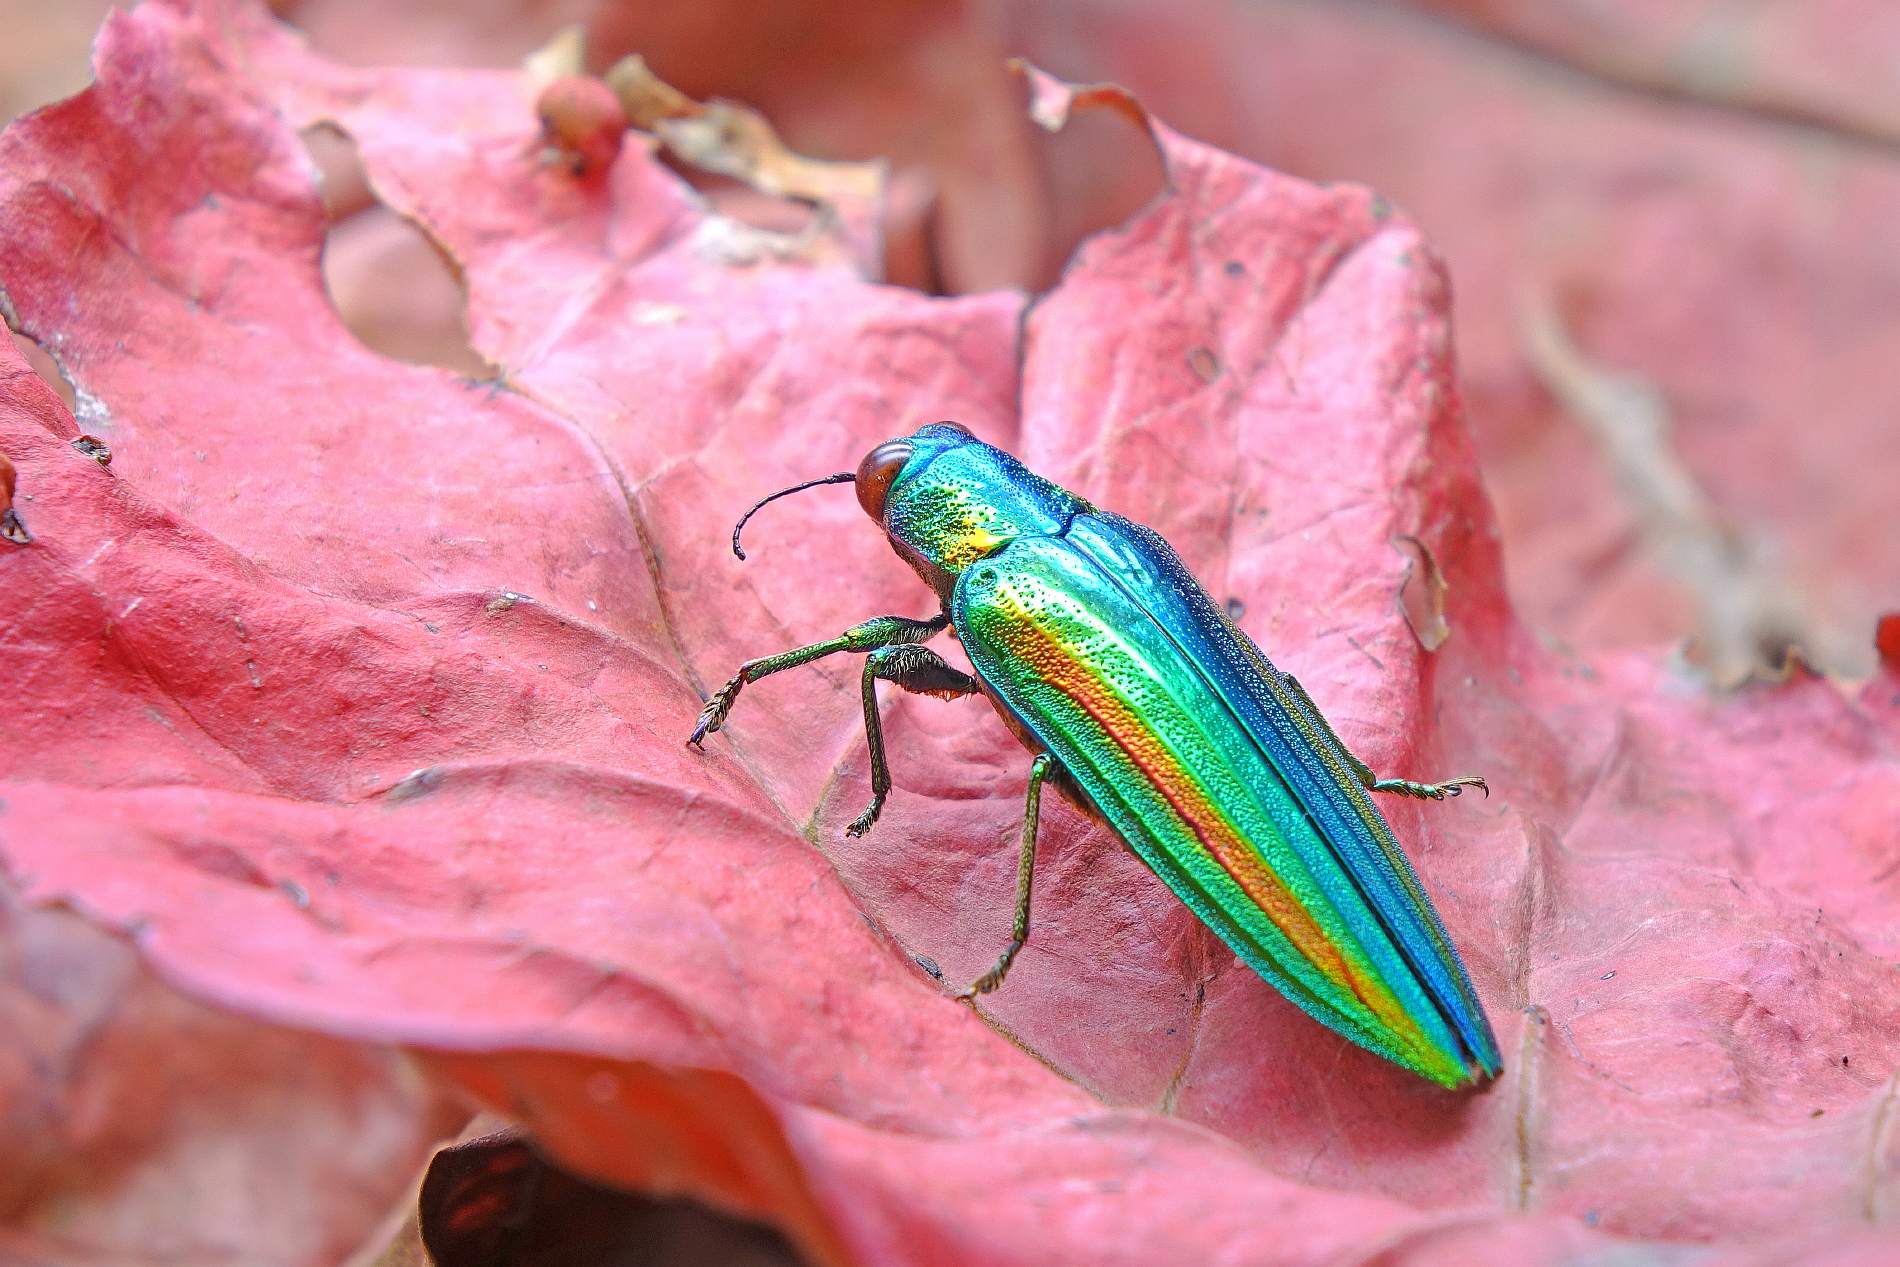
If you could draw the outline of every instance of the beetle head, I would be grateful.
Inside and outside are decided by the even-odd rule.
[[[960,423],[938,422],[876,446],[862,461],[855,476],[857,495],[865,511],[885,529],[897,553],[947,599],[956,578],[968,564],[997,551],[1019,534],[1060,532],[1081,502],[1025,468],[1012,456],[979,440]]]
[[[858,499],[868,515],[882,525],[891,487],[913,462],[920,470],[944,450],[974,440],[973,434],[961,424],[949,420],[925,426],[911,436],[890,439],[873,448],[861,462],[855,476]]]
[[[968,565],[1001,549],[1019,535],[1061,533],[1084,502],[1028,470],[1010,454],[977,439],[966,427],[954,422],[937,422],[874,447],[855,471],[815,478],[770,494],[745,512],[733,529],[732,548],[738,559],[746,558],[739,539],[746,522],[765,505],[787,495],[821,485],[854,483],[861,506],[885,531],[896,551],[948,602],[957,577]]]

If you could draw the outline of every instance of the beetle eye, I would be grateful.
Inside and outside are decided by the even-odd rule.
[[[868,453],[859,466],[855,479],[857,495],[861,505],[872,518],[882,522],[888,490],[914,452],[909,440],[898,439],[884,442]]]
[[[974,433],[962,423],[951,420],[942,420],[932,425],[939,427],[951,429],[967,437],[974,438]]]

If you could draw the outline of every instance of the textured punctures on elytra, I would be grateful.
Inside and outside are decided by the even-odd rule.
[[[1065,696],[1101,736],[1103,747],[1121,756],[1120,769],[1094,764],[1096,774],[1113,781],[1140,780],[1152,787],[1182,830],[1192,835],[1273,924],[1295,953],[1323,979],[1306,981],[1316,1004],[1342,1011],[1363,1010],[1362,1022],[1387,1028],[1399,1045],[1430,1060],[1431,1046],[1390,989],[1380,982],[1373,967],[1338,927],[1326,929],[1222,806],[1250,806],[1251,795],[1212,750],[1217,742],[1165,688],[1165,675],[1134,646],[1048,585],[1027,578],[1012,578],[986,590],[987,606],[996,613],[997,638],[1023,663],[1025,680]],[[1277,836],[1276,828],[1255,812],[1253,830],[1258,837]],[[1300,888],[1310,892],[1318,886],[1301,867]],[[1165,728],[1155,723],[1160,717],[1179,718],[1183,724]],[[973,587],[987,588],[982,572],[970,577]]]
[[[1434,784],[1380,779],[1346,750],[1296,680],[1279,672],[1215,604],[1158,534],[1091,506],[955,424],[933,424],[873,448],[855,471],[786,490],[848,480],[898,553],[938,595],[944,611],[932,620],[878,617],[826,641],[749,662],[707,705],[691,743],[719,728],[745,682],[840,652],[870,653],[862,682],[873,797],[848,833],[870,831],[891,788],[874,683],[941,697],[985,694],[1036,755],[1027,775],[1013,932],[995,966],[955,996],[967,1000],[1000,987],[1029,935],[1038,790],[1046,777],[1103,820],[1238,957],[1300,1009],[1349,1040],[1448,1088],[1483,1082],[1501,1070],[1494,1035],[1448,934],[1368,792],[1442,796],[1470,779]],[[977,672],[972,678],[914,644],[952,626]]]

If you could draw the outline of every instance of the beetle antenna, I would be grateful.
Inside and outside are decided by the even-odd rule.
[[[817,486],[851,482],[855,482],[855,472],[842,472],[807,481],[775,492],[760,500],[741,516],[732,533],[732,548],[736,557],[743,561],[747,557],[740,544],[740,534],[745,524],[757,511],[770,502],[787,495]]]

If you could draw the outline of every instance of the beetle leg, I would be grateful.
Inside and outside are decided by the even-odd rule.
[[[923,642],[948,627],[949,616],[942,614],[927,620],[890,616],[875,617],[852,627],[836,638],[747,662],[708,701],[687,743],[698,748],[707,734],[720,730],[743,685],[782,670],[796,667],[840,651],[863,652],[896,645]]]
[[[1028,934],[1041,786],[1056,769],[1053,757],[1045,751],[1035,758],[1030,768],[1020,849],[1017,882],[1017,896],[1011,941],[993,967],[955,997],[961,1000],[968,1000],[979,994],[989,993],[1000,987],[1014,959],[1026,942]]]
[[[1459,776],[1439,782],[1430,783],[1394,778],[1380,778],[1368,765],[1346,748],[1332,727],[1293,675],[1282,672],[1280,676],[1288,688],[1298,699],[1335,747],[1342,754],[1355,775],[1368,790],[1422,799],[1442,800],[1459,795],[1466,786],[1477,786],[1488,799],[1489,790],[1486,781],[1478,775]]]
[[[977,679],[956,669],[931,650],[911,644],[889,646],[873,651],[867,658],[862,677],[862,692],[867,740],[870,752],[873,800],[864,812],[845,829],[853,838],[866,833],[878,818],[891,785],[884,747],[875,683],[882,678],[907,691],[951,699],[976,693],[981,689]]]

